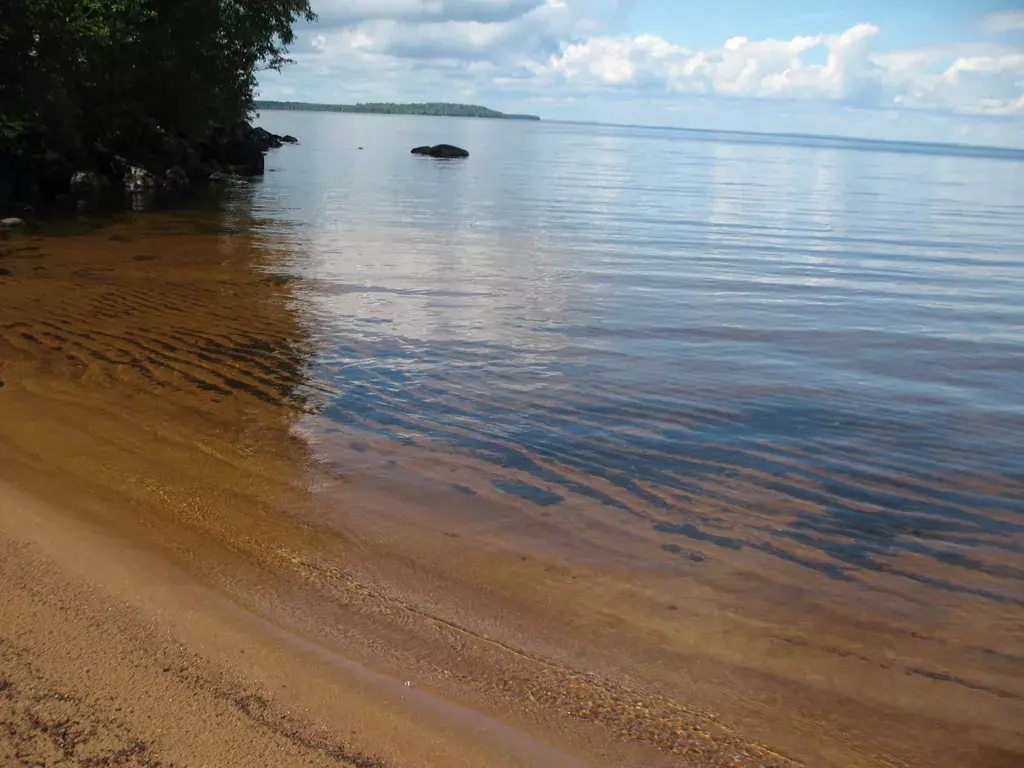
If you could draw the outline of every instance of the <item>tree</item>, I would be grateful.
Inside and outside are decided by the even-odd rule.
[[[252,111],[256,74],[259,68],[281,68],[293,37],[292,24],[299,20],[314,20],[308,0],[4,0],[0,16],[0,181],[25,165],[27,156],[50,150],[79,165],[94,152],[95,143],[130,138],[156,124],[169,133],[199,141],[215,124],[227,125],[247,118]]]

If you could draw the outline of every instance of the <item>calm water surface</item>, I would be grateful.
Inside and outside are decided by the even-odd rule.
[[[1024,604],[1024,153],[946,150],[910,145],[526,122],[269,112],[260,120],[269,130],[297,134],[303,143],[271,154],[266,179],[242,193],[258,230],[296,255],[286,269],[306,285],[305,311],[318,352],[310,373],[321,407],[309,427],[364,451],[366,444],[429,452],[435,465],[474,469],[459,490],[513,499],[525,508],[575,508],[642,528],[666,550],[751,551],[833,580],[856,581],[879,576],[965,599]],[[470,160],[445,162],[409,155],[409,147],[443,141],[469,148]]]

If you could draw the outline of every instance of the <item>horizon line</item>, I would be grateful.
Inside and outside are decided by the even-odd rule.
[[[912,145],[974,151],[992,151],[1019,155],[1016,159],[1024,161],[1024,147],[1012,147],[987,144],[975,144],[947,141],[932,141],[912,139],[888,139],[860,137],[839,134],[792,132],[748,131],[724,128],[698,128],[676,125],[605,122],[598,120],[551,119],[540,116],[539,122],[555,124],[586,125],[609,127],[683,131],[699,133],[782,138],[811,139],[825,139],[883,145],[891,144]],[[512,114],[481,105],[462,102],[429,101],[425,102],[357,102],[353,104],[301,101],[289,101],[278,99],[260,98],[253,103],[266,102],[331,106],[353,106],[361,104],[394,104],[398,105],[439,104],[480,107],[504,114]],[[416,117],[461,117],[465,119],[482,119],[472,116],[424,115],[405,115]],[[391,116],[383,113],[347,113],[352,114],[380,114]]]

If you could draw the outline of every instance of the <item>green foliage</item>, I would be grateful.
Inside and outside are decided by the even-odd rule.
[[[536,116],[507,114],[480,106],[452,103],[412,103],[408,104],[386,103],[360,103],[353,105],[305,103],[299,102],[262,101],[254,102],[257,109],[268,110],[327,111],[333,112],[446,116],[540,120]]]
[[[158,125],[169,132],[200,139],[215,124],[227,124],[246,118],[252,109],[256,72],[261,67],[279,68],[285,61],[285,49],[293,41],[292,24],[299,19],[314,19],[308,0],[3,0],[0,12],[0,155],[52,149],[75,161],[90,152],[95,141]]]

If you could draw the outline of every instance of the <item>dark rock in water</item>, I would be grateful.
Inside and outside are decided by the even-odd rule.
[[[123,181],[125,190],[131,192],[138,192],[155,189],[161,185],[160,180],[151,172],[143,168],[135,166],[129,166],[124,174]]]
[[[96,171],[109,182],[117,184],[121,182],[127,162],[102,142],[96,142],[93,147]]]
[[[238,176],[255,176],[264,174],[265,170],[265,160],[261,151],[252,157],[248,162],[240,164],[231,164],[227,165],[227,170],[232,174]]]
[[[70,181],[70,190],[73,194],[85,197],[96,195],[110,187],[110,179],[106,176],[93,171],[78,171],[73,174]]]
[[[427,146],[416,147],[410,152],[416,154],[445,159],[464,158],[469,157],[469,152],[461,148],[447,144],[440,144],[431,147]]]
[[[224,145],[217,160],[235,172],[241,175],[258,175],[263,173],[265,164],[264,151],[259,144],[235,140],[231,140]]]
[[[298,142],[294,136],[279,136],[243,121],[226,126],[213,126],[201,140],[166,131],[154,121],[125,121],[103,134],[89,147],[58,144],[51,148],[40,142],[17,155],[0,146],[0,218],[25,214],[28,203],[51,204],[71,194],[82,204],[98,201],[106,190],[119,187],[133,194],[133,204],[143,205],[148,197],[140,192],[181,191],[214,182],[224,181],[228,175],[260,176],[265,170],[264,152]]]
[[[201,160],[207,164],[216,164],[217,167],[209,167],[209,174],[226,169],[238,175],[259,175],[264,173],[265,162],[263,153],[269,149],[282,147],[282,143],[279,137],[259,127],[255,128],[246,122],[241,122],[226,128],[222,126],[215,128],[206,142],[201,144]]]
[[[181,137],[170,133],[158,126],[152,126],[148,134],[141,143],[140,149],[144,149],[153,157],[158,159],[161,164],[166,166],[183,165],[187,162],[186,158],[189,148],[188,142]]]
[[[126,159],[119,155],[113,155],[109,160],[110,176],[119,184],[123,184],[129,169],[130,165]]]
[[[209,180],[210,175],[219,170],[219,164],[214,161],[204,162],[199,153],[196,149],[190,146],[185,153],[184,163],[178,166],[183,170],[191,184],[202,184]]]
[[[255,143],[264,150],[272,148],[280,148],[282,145],[281,138],[260,127],[253,128],[247,124],[242,124],[248,127],[248,131],[242,137],[247,138]]]
[[[445,144],[441,144],[433,147],[429,156],[440,158],[465,158],[469,157],[469,151],[456,146]]]
[[[37,187],[39,195],[44,198],[51,199],[66,193],[70,190],[70,182],[73,172],[73,166],[67,158],[51,150],[46,150],[45,152],[35,155],[31,159],[35,183]]]
[[[190,186],[190,178],[181,166],[171,166],[165,173],[165,186],[169,189],[181,190],[186,189]]]

